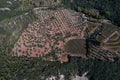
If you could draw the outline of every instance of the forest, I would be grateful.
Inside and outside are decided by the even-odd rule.
[[[69,0],[62,0],[62,3],[65,4],[65,7],[70,8],[77,11],[82,11],[89,14],[91,13],[88,13],[90,9],[95,9],[99,11],[99,13],[102,17],[99,18],[106,18],[112,21],[112,23],[114,23],[116,25],[120,26],[120,6],[119,8],[120,4],[120,0],[73,0],[72,2]],[[94,16],[94,14],[90,15],[93,16]],[[98,15],[97,16],[98,18]]]
[[[5,42],[4,41],[4,45],[0,46],[0,80],[44,80],[46,79],[41,79],[43,75],[45,77],[43,78],[50,77],[52,75],[57,76],[59,78],[58,74],[64,74],[65,76],[65,80],[70,80],[70,76],[80,75],[81,76],[84,72],[88,71],[87,78],[88,76],[89,80],[119,80],[120,78],[120,74],[119,76],[120,70],[119,68],[120,64],[120,60],[119,60],[115,62],[103,61],[95,59],[97,60],[93,60],[89,59],[88,60],[76,57],[70,57],[69,55],[69,62],[61,64],[61,63],[57,61],[55,62],[45,61],[40,58],[36,58],[20,57],[13,57],[9,55],[8,55],[11,50],[13,45],[5,44]],[[5,46],[6,48],[6,49],[4,48]]]

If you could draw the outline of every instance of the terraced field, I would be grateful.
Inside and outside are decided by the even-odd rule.
[[[99,23],[87,22],[87,26],[89,26],[85,29],[84,33],[84,37],[90,36],[90,34],[94,33],[95,29],[97,29],[99,24]]]
[[[120,33],[117,28],[118,27],[111,24],[103,24],[103,30],[99,36],[97,36],[97,38],[100,42],[101,41],[102,44],[100,45],[111,50],[117,51],[115,50],[119,51],[120,49]]]
[[[117,26],[110,24],[103,24],[103,28],[104,28],[102,32],[103,35],[107,38],[114,32],[117,30]]]
[[[16,56],[20,56],[35,57],[42,57],[49,54],[51,54],[51,56],[49,55],[49,57],[53,56],[52,57],[56,55],[58,58],[62,55],[59,54],[66,54],[66,51],[64,51],[64,47],[63,47],[66,42],[73,39],[77,39],[81,38],[82,32],[85,27],[81,25],[82,22],[77,20],[80,18],[82,18],[81,14],[70,10],[64,9],[59,10],[48,11],[49,13],[49,15],[48,16],[46,10],[44,11],[43,9],[43,13],[46,13],[46,14],[42,14],[42,11],[41,12],[38,17],[39,17],[39,20],[36,21],[31,24],[29,24],[28,28],[24,31],[14,46],[13,50],[12,50],[14,54],[12,55]],[[83,46],[82,50],[84,48]],[[41,14],[43,15],[40,15]],[[75,35],[76,34],[78,35]]]
[[[82,21],[82,14],[69,10],[65,9],[55,10],[42,10],[38,8],[39,9],[34,9],[35,13],[38,17],[38,20],[29,25],[24,31],[14,46],[13,50],[13,55],[16,56],[38,57],[44,57],[45,61],[47,59],[47,60],[49,59],[51,61],[59,60],[68,61],[68,57],[63,55],[69,54],[68,55],[81,57],[86,58],[86,45],[91,45],[86,43],[86,37],[92,37],[90,36],[94,34],[97,36],[97,40],[105,43],[103,44],[105,45],[101,44],[100,47],[101,48],[99,51],[101,55],[106,53],[107,50],[113,50],[113,54],[115,50],[119,50],[119,36],[118,38],[119,33],[116,28],[112,25],[108,24],[103,24],[103,25],[99,23],[87,22],[84,26],[84,21]],[[92,51],[89,57],[90,58],[96,57],[96,56],[90,57],[92,54],[98,55],[97,57],[98,59],[100,55],[97,54],[97,52],[94,52],[95,50]],[[100,27],[103,28],[101,33],[98,31]],[[108,59],[110,58],[106,56],[105,59],[104,58],[100,58],[104,60],[105,60],[107,58]],[[80,18],[81,18],[81,20],[77,20]],[[47,57],[45,60],[45,57],[46,55]],[[110,59],[110,60],[114,58],[115,57],[111,58]],[[102,25],[103,27],[99,26]],[[107,31],[112,30],[109,32]],[[95,41],[91,42],[94,43],[94,42]],[[78,41],[73,41],[76,40]],[[110,54],[112,53],[111,51]],[[84,55],[79,55],[82,54]],[[110,25],[110,29],[109,27]],[[101,40],[100,38],[101,36]],[[80,39],[80,43],[79,41]],[[112,61],[114,61],[113,59]]]
[[[86,38],[87,37],[88,37],[92,40],[94,40],[94,38],[91,38],[90,35],[94,36],[92,35],[96,34],[97,29],[99,30],[100,25],[102,26],[101,32],[97,34],[96,39],[96,40],[100,42],[101,44],[98,46],[92,45],[94,44],[91,44],[95,42],[90,42],[90,46],[89,51],[90,54],[87,56],[90,58],[96,59],[95,58],[103,60],[109,60],[114,61],[114,58],[111,57],[113,57],[112,55],[120,56],[119,55],[119,53],[118,53],[120,50],[120,33],[117,26],[113,25],[114,24],[102,23],[103,24],[99,23],[90,22],[88,21],[87,23],[87,27],[85,31]]]
[[[0,41],[7,41],[7,43],[15,44],[13,49],[12,50],[14,56],[23,56],[32,57],[49,56],[48,60],[49,59],[54,61],[54,58],[50,57],[53,56],[58,58],[58,60],[63,57],[66,61],[67,59],[66,53],[72,56],[81,56],[80,53],[83,53],[82,57],[86,58],[86,41],[85,43],[87,37],[91,37],[91,35],[96,35],[98,41],[101,42],[100,48],[101,47],[102,47],[101,51],[102,49],[113,50],[113,51],[117,50],[118,52],[120,49],[120,36],[118,30],[117,32],[117,27],[111,24],[105,24],[107,23],[102,24],[98,22],[94,23],[94,22],[87,21],[84,15],[84,14],[73,11],[68,9],[48,10],[49,9],[45,7],[41,7],[39,8],[35,8],[33,9],[34,13],[32,11],[30,12],[25,13],[19,16],[12,19],[4,20],[0,22],[0,30],[2,30],[0,35],[1,39]],[[74,39],[80,40],[84,40],[82,43],[82,41],[80,42],[78,41],[74,42],[74,41],[69,44],[69,42],[67,47],[65,50],[65,44],[71,40],[76,40]],[[99,33],[98,29],[102,26],[102,32]],[[74,51],[78,51],[77,54],[75,53],[74,52]],[[101,52],[103,53],[105,51]],[[36,18],[37,20],[35,21]],[[70,51],[72,50],[73,52]],[[61,56],[64,55],[66,56]],[[17,39],[17,43],[16,41]]]
[[[104,44],[104,47],[109,47],[107,48],[112,49],[116,51],[120,51],[120,33],[116,32],[114,35],[110,36],[109,40],[105,43],[107,44]]]

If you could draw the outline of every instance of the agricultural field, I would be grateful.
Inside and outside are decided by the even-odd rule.
[[[120,50],[120,35],[118,34],[111,36],[111,38],[102,46],[107,47],[116,51],[120,51],[119,48]]]
[[[99,36],[97,36],[97,39],[101,42],[101,46],[105,46],[104,47],[109,49],[113,49],[114,51],[119,50],[120,46],[120,33],[117,28],[119,27],[112,25],[114,24],[106,24],[108,23],[105,24],[104,22],[103,26],[103,30]]]
[[[103,31],[102,32],[103,36],[107,37],[106,38],[110,36],[113,32],[117,31],[117,26],[116,26],[112,24],[103,24]]]
[[[86,54],[85,46],[86,47],[85,45],[86,43],[84,39],[83,40],[81,39],[74,39],[69,41],[68,41],[65,46],[65,50],[68,52],[70,52],[74,54],[74,53],[85,54]]]
[[[100,23],[96,23],[88,21],[87,23],[87,27],[84,32],[84,36],[85,35],[84,37],[87,37],[91,35],[90,34],[94,33],[95,29],[97,29],[99,24]]]
[[[61,10],[51,11],[52,12],[48,13],[50,14],[45,16],[45,14],[41,15],[41,21],[36,21],[31,24],[29,24],[28,28],[26,28],[18,40],[15,44],[13,50],[12,49],[14,57],[15,56],[19,56],[36,57],[41,57],[47,55],[51,54],[51,56],[55,56],[56,55],[59,59],[60,55],[61,54],[67,53],[64,50],[64,44],[68,41],[72,39],[76,39],[80,37],[81,37],[82,25],[77,23],[78,18],[81,17],[82,19],[81,15],[77,15],[80,13],[74,13],[73,11],[65,9]],[[78,34],[79,35],[74,35],[74,34]],[[85,40],[82,41],[85,42]],[[83,49],[85,47],[81,48]],[[82,46],[84,45],[80,45]],[[76,16],[73,16],[74,15]]]

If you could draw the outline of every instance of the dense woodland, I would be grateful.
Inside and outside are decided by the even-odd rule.
[[[70,59],[70,62],[62,64],[59,62],[54,62],[44,61],[39,58],[28,58],[22,57],[24,58],[7,57],[4,57],[0,58],[0,79],[3,80],[25,80],[23,79],[30,80],[44,80],[46,79],[41,79],[42,76],[46,77],[50,77],[51,75],[58,76],[59,74],[60,73],[65,75],[65,80],[70,80],[70,76],[72,75],[76,75],[76,74],[81,76],[84,72],[89,71],[88,75],[87,75],[90,80],[119,80],[120,78],[120,74],[119,76],[120,71],[119,66],[120,66],[120,62],[114,62],[116,63],[109,62],[105,62],[97,60],[93,61],[94,60],[86,60],[79,58],[75,58],[75,57]]]
[[[89,11],[90,9],[94,9],[98,10],[101,16],[97,15],[95,15],[93,12],[92,16],[98,16],[96,17],[103,18],[107,18],[113,22],[115,24],[120,26],[120,0],[72,0],[72,2],[69,1],[71,0],[62,0],[63,4],[67,5],[65,6],[72,9],[73,9],[77,11],[82,11],[86,13],[91,14]]]
[[[50,75],[58,76],[60,73],[65,75],[65,80],[70,80],[70,76],[80,75],[81,76],[84,72],[88,71],[89,72],[87,76],[89,79],[90,80],[119,80],[120,78],[120,70],[119,68],[120,64],[120,60],[119,60],[115,62],[104,61],[98,60],[94,60],[88,59],[88,60],[76,57],[69,57],[69,62],[61,64],[59,61],[55,62],[45,61],[40,58],[36,58],[18,57],[14,57],[7,55],[10,53],[13,46],[13,45],[6,44],[6,40],[5,40],[3,45],[0,46],[0,80],[46,80],[41,78],[42,75],[44,79],[45,78],[52,76]]]

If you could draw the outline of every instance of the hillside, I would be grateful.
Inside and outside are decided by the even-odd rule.
[[[120,78],[120,49],[120,35],[119,24],[119,12],[119,8],[115,8],[120,4],[113,0],[108,1],[108,0],[102,2],[97,0],[93,1],[87,0],[49,0],[5,0],[0,2],[0,80],[82,80],[119,80]],[[111,14],[112,10],[114,5],[115,11]],[[102,5],[106,3],[103,7]],[[115,16],[112,15],[115,14]]]
[[[100,18],[106,18],[110,20],[115,24],[119,26],[120,26],[120,6],[119,8],[120,4],[120,1],[118,0],[62,0],[62,3],[65,4],[65,7],[70,8],[77,11],[81,11],[93,17]]]

